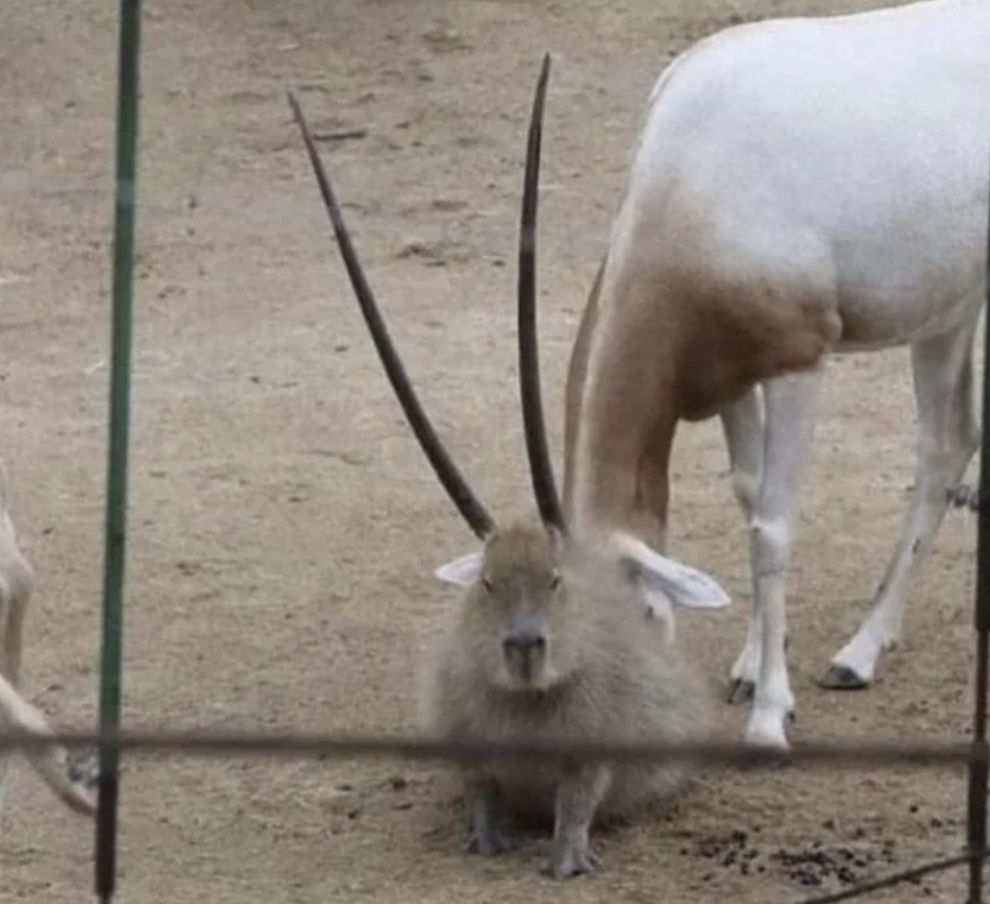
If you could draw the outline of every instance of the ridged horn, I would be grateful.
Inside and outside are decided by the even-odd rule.
[[[534,96],[528,135],[518,253],[518,338],[520,393],[532,487],[541,517],[545,523],[563,531],[565,526],[549,453],[542,402],[536,318],[536,274],[537,218],[543,114],[552,56],[548,52],[544,56]]]
[[[288,100],[301,133],[337,242],[347,273],[384,370],[402,408],[408,423],[444,489],[475,535],[483,540],[495,530],[494,521],[474,493],[446,451],[421,405],[392,342],[383,317],[369,285],[347,229],[333,187],[319,156],[311,131],[293,92],[288,91]]]

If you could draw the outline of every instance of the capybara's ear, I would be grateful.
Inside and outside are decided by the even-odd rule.
[[[484,555],[481,551],[476,551],[453,560],[435,570],[434,576],[442,582],[456,586],[463,587],[472,585],[479,579]]]

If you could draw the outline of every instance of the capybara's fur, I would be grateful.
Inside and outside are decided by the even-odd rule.
[[[522,738],[623,742],[682,742],[706,736],[710,725],[710,697],[667,638],[665,626],[650,615],[627,567],[601,549],[565,538],[538,523],[519,522],[494,534],[485,545],[479,580],[469,587],[438,648],[428,655],[423,720],[426,733],[451,738]],[[560,822],[563,769],[549,762],[501,759],[463,769],[466,797],[486,786],[514,816],[537,822]],[[682,762],[663,765],[618,763],[587,771],[584,791],[591,793],[587,823],[630,814],[637,808],[670,796],[680,786],[688,771]],[[512,638],[521,631],[530,641],[527,655],[510,646]]]

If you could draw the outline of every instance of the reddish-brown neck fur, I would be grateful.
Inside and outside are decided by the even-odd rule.
[[[784,373],[813,367],[839,335],[840,322],[825,298],[783,297],[762,284],[713,279],[630,266],[614,275],[607,298],[603,294],[605,263],[596,277],[572,352],[566,393],[564,506],[570,520],[631,530],[663,552],[666,542],[670,455],[678,422],[708,419],[756,383]]]

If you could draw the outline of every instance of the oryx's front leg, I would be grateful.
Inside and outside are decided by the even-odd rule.
[[[759,495],[764,451],[764,418],[758,386],[753,386],[739,399],[722,410],[720,414],[729,455],[732,488],[748,526]]]
[[[801,481],[810,457],[822,380],[822,370],[816,369],[770,381],[764,385],[766,412],[762,472],[759,491],[750,521],[750,558],[753,587],[753,614],[747,642],[733,669],[733,678],[755,683],[753,706],[746,732],[747,743],[787,749],[785,722],[793,716],[795,700],[790,687],[786,656],[786,588]]]
[[[751,525],[753,514],[759,495],[765,439],[763,415],[758,387],[752,387],[743,397],[721,411],[721,419],[729,455],[732,488],[743,514],[748,529]],[[752,698],[759,666],[761,631],[754,598],[744,648],[731,670],[728,697],[730,703],[742,702]]]
[[[903,521],[898,543],[867,618],[849,642],[837,653],[820,684],[829,689],[860,689],[871,684],[881,652],[894,647],[899,639],[906,598],[913,579],[933,543],[948,507],[947,491],[959,483],[980,442],[980,427],[975,410],[975,374],[972,351],[977,319],[974,314],[973,322],[954,332],[912,347],[912,361],[919,426],[917,461],[912,501]]]

